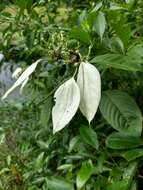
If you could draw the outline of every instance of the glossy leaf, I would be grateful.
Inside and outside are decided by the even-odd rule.
[[[79,106],[80,100],[80,92],[78,87],[74,79],[75,78],[71,78],[59,87],[55,93],[54,96],[56,104],[55,105],[53,108],[52,112],[53,128],[53,133],[55,133],[59,131],[65,127],[71,120],[75,114]]]
[[[80,135],[84,142],[92,146],[93,148],[98,149],[99,147],[99,142],[98,141],[96,132],[90,127],[86,126],[81,126],[80,129]]]
[[[142,131],[142,115],[140,110],[136,103],[127,93],[117,90],[109,90],[104,92],[103,91],[100,106],[100,110],[103,116],[112,127],[117,130],[124,133],[129,134],[133,136],[140,136]]]
[[[78,86],[79,86],[81,97],[80,104],[79,108],[82,113],[87,119],[89,123],[90,123],[92,119],[93,119],[97,111],[99,104],[101,96],[101,81],[99,71],[94,66],[87,62],[82,62],[80,65],[78,72],[77,81]]]

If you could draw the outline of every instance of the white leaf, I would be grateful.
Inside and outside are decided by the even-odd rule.
[[[99,72],[96,68],[96,67],[87,62],[82,62],[79,67],[77,79],[77,83],[80,89],[81,98],[79,107],[82,113],[87,119],[89,123],[90,123],[92,119],[93,119],[98,108],[101,96],[101,81]]]
[[[13,72],[12,77],[12,78],[16,78],[17,79],[22,72],[22,68],[21,67],[17,67],[19,68],[15,68],[17,69]]]
[[[55,93],[54,96],[56,103],[54,107],[53,108],[52,112],[53,128],[53,133],[55,133],[59,131],[65,127],[71,120],[75,114],[79,106],[80,100],[80,92],[78,86],[75,81],[74,78],[71,78],[59,87]]]
[[[21,75],[13,85],[9,90],[8,88],[8,90],[4,95],[2,98],[2,100],[6,98],[12,91],[24,82],[24,80],[32,74],[36,68],[38,63],[42,60],[40,59],[38,60],[27,68]]]
[[[3,60],[4,56],[1,52],[0,55],[0,62]]]
[[[20,88],[20,95],[21,93],[22,95],[23,89],[29,80],[29,77],[27,77],[23,82]]]

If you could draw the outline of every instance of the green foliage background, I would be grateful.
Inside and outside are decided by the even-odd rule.
[[[87,190],[133,190],[142,189],[143,183],[143,168],[142,164],[143,156],[143,140],[142,136],[143,78],[142,74],[143,70],[143,23],[142,19],[143,13],[143,1],[132,0],[122,1],[114,0],[110,1],[106,0],[101,1],[87,0],[83,1],[77,0],[38,0],[36,1],[28,0],[6,1],[0,2],[0,52],[4,54],[6,61],[14,61],[15,64],[24,68],[40,58],[43,58],[43,62],[39,65],[37,70],[31,77],[29,82],[24,90],[24,99],[11,103],[1,102],[0,107],[0,190],[72,190],[76,189]],[[64,81],[73,75],[76,68],[82,60],[87,60],[98,68],[101,74],[102,82],[102,97],[98,112],[95,117],[90,126],[79,111],[69,125],[60,132],[54,135],[52,133],[51,109],[54,104],[53,95],[56,88]],[[0,62],[1,67],[4,62]]]

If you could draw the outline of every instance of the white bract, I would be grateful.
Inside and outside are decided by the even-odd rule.
[[[56,103],[54,107],[53,108],[52,112],[53,128],[53,133],[55,133],[59,131],[65,127],[71,120],[75,114],[79,106],[80,100],[80,92],[78,86],[75,81],[74,78],[71,78],[59,87],[55,93],[54,96]]]
[[[13,72],[12,77],[13,78],[17,79],[22,72],[22,68],[21,67],[17,67],[19,68],[15,68],[17,69]]]
[[[86,117],[89,123],[90,123],[92,119],[93,119],[98,108],[101,96],[101,80],[99,72],[96,68],[96,67],[87,62],[82,62],[80,65],[77,78],[77,83],[79,87],[81,96],[80,105],[79,107],[84,116]]]
[[[62,129],[69,123],[76,113],[78,108],[79,107],[82,113],[87,119],[89,123],[90,123],[92,119],[93,119],[98,108],[101,96],[101,82],[100,75],[98,71],[94,66],[87,62],[82,62],[79,67],[79,68],[77,76],[77,84],[74,78],[75,77],[73,77],[62,84],[56,91],[54,95],[55,100],[55,104],[52,110],[53,132],[54,134]],[[29,76],[33,73],[41,59],[39,60],[38,60],[27,68],[20,76],[10,89],[6,92],[2,98],[3,99],[4,99],[17,87],[21,85],[20,92],[21,94],[24,87],[27,83],[29,79]],[[21,72],[21,68],[17,68],[11,77],[15,77]]]
[[[0,62],[3,60],[4,56],[1,52],[0,55]]]
[[[4,95],[2,98],[2,100],[6,98],[13,90],[19,86],[33,73],[36,68],[38,64],[41,60],[40,58],[39,60],[38,60],[27,68],[21,75],[13,85],[9,90],[8,88],[8,90]]]
[[[28,82],[29,81],[29,77],[27,77],[23,82],[20,88],[20,94],[22,94],[23,90],[23,89]]]

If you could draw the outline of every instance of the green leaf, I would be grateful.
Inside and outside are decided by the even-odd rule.
[[[77,175],[76,182],[78,190],[79,189],[81,189],[85,184],[93,173],[94,171],[94,167],[91,161],[91,160],[87,161],[82,164],[82,166]]]
[[[126,149],[138,147],[142,145],[143,145],[143,143],[142,139],[141,139],[138,137],[128,136],[124,134],[119,133],[115,133],[115,132],[113,133],[107,137],[106,142],[106,146],[113,149]]]
[[[102,69],[111,68],[120,69],[130,71],[143,71],[142,68],[141,63],[142,65],[142,60],[137,57],[132,57],[127,55],[117,54],[103,54],[105,55],[101,55],[97,56],[90,61],[92,63],[97,63]]]
[[[131,185],[132,181],[133,178],[136,172],[137,168],[137,162],[135,161],[136,162],[131,162],[128,166],[128,167],[124,169],[123,178],[123,180],[128,180],[129,187]]]
[[[60,165],[57,169],[58,170],[63,170],[72,169],[73,165],[71,164],[62,164],[64,165]]]
[[[119,37],[112,37],[114,38],[110,39],[111,43],[111,47],[109,47],[113,49],[114,47],[116,51],[116,49],[119,51],[123,53],[124,53],[124,45],[122,41]]]
[[[143,149],[142,148],[139,148],[135,149],[129,150],[121,154],[121,156],[125,158],[127,161],[132,161],[138,158],[143,156]]]
[[[35,166],[36,168],[40,170],[41,169],[42,169],[43,164],[44,152],[41,152],[36,159]]]
[[[74,190],[73,185],[69,182],[63,179],[53,177],[51,178],[47,178],[46,181],[47,186],[49,190]]]
[[[140,136],[142,131],[142,115],[140,110],[136,103],[127,93],[117,90],[109,90],[103,92],[100,104],[100,110],[103,116],[112,127],[120,132],[131,135],[132,136]]]
[[[95,21],[94,25],[94,29],[100,37],[101,39],[102,42],[103,35],[105,31],[106,25],[106,20],[103,12],[99,11],[99,12]]]
[[[143,45],[142,44],[138,44],[138,45],[135,46],[135,45],[130,48],[129,49],[127,53],[127,54],[133,58],[134,57],[142,59],[141,61],[143,64]]]
[[[117,181],[115,182],[113,182],[110,186],[109,184],[106,190],[128,190],[128,182],[126,181]]]
[[[129,190],[138,190],[137,183],[136,181],[133,181],[131,187],[131,189]]]
[[[68,151],[69,153],[73,151],[71,150],[74,150],[77,145],[78,143],[79,145],[81,138],[80,140],[80,136],[76,136],[72,138],[69,143],[69,147]]]
[[[90,145],[94,148],[98,150],[99,146],[99,142],[98,141],[96,132],[90,127],[85,126],[81,126],[80,129],[80,135],[84,142]]]
[[[45,105],[42,105],[40,116],[40,122],[43,127],[45,127],[48,123],[51,115],[52,103],[52,99],[50,96],[48,99],[44,104]]]
[[[85,30],[79,27],[80,28],[73,28],[70,33],[70,37],[78,40],[81,42],[85,43],[86,44],[90,44],[90,36],[88,32],[88,31]]]

